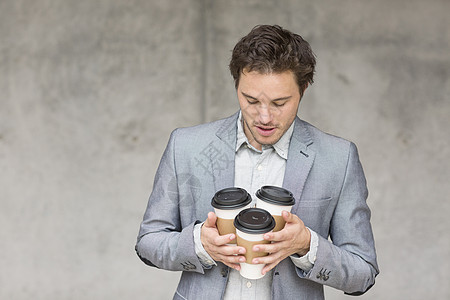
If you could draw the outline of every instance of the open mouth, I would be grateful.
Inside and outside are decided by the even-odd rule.
[[[275,132],[276,128],[274,127],[270,127],[268,128],[264,127],[256,126],[256,128],[259,134],[263,136],[269,136],[273,134]]]

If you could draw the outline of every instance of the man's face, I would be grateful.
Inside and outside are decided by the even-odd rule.
[[[261,150],[263,145],[273,145],[278,141],[289,128],[296,116],[300,100],[300,92],[294,76],[292,72],[288,71],[281,73],[262,74],[256,71],[248,72],[244,70],[240,77],[237,93],[240,106],[242,113],[244,131],[251,145],[257,149]]]

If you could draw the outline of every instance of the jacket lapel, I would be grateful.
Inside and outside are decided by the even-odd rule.
[[[211,151],[209,151],[210,161],[212,167],[215,189],[217,191],[226,188],[234,186],[235,152],[237,133],[237,120],[239,115],[239,111],[236,114],[224,120],[223,124],[216,133],[217,139],[210,143]]]
[[[305,183],[315,158],[315,152],[307,147],[313,143],[309,132],[303,121],[297,117],[295,122],[294,129],[290,143],[284,179],[283,183],[283,187],[292,192],[295,198],[296,202],[292,209],[293,212],[297,209]]]

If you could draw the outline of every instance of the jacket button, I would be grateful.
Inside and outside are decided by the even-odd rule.
[[[222,267],[221,272],[222,277],[226,277],[228,273],[228,269],[227,268],[223,268]]]

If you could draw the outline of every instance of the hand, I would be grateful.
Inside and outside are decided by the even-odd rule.
[[[226,265],[237,270],[240,270],[239,262],[245,262],[245,257],[241,254],[245,254],[246,249],[242,247],[225,245],[236,239],[236,234],[227,234],[222,236],[220,235],[216,226],[216,222],[217,218],[214,212],[209,212],[208,216],[201,229],[201,241],[204,248],[211,257],[216,261],[221,261]]]
[[[253,251],[266,252],[270,254],[267,256],[254,258],[251,263],[258,264],[266,264],[262,271],[263,275],[272,269],[281,261],[287,257],[295,253],[301,256],[305,255],[309,250],[311,237],[311,233],[305,226],[302,220],[296,215],[283,210],[282,215],[286,223],[284,228],[277,232],[269,232],[264,235],[264,239],[273,243],[269,244],[261,244],[253,246]]]

